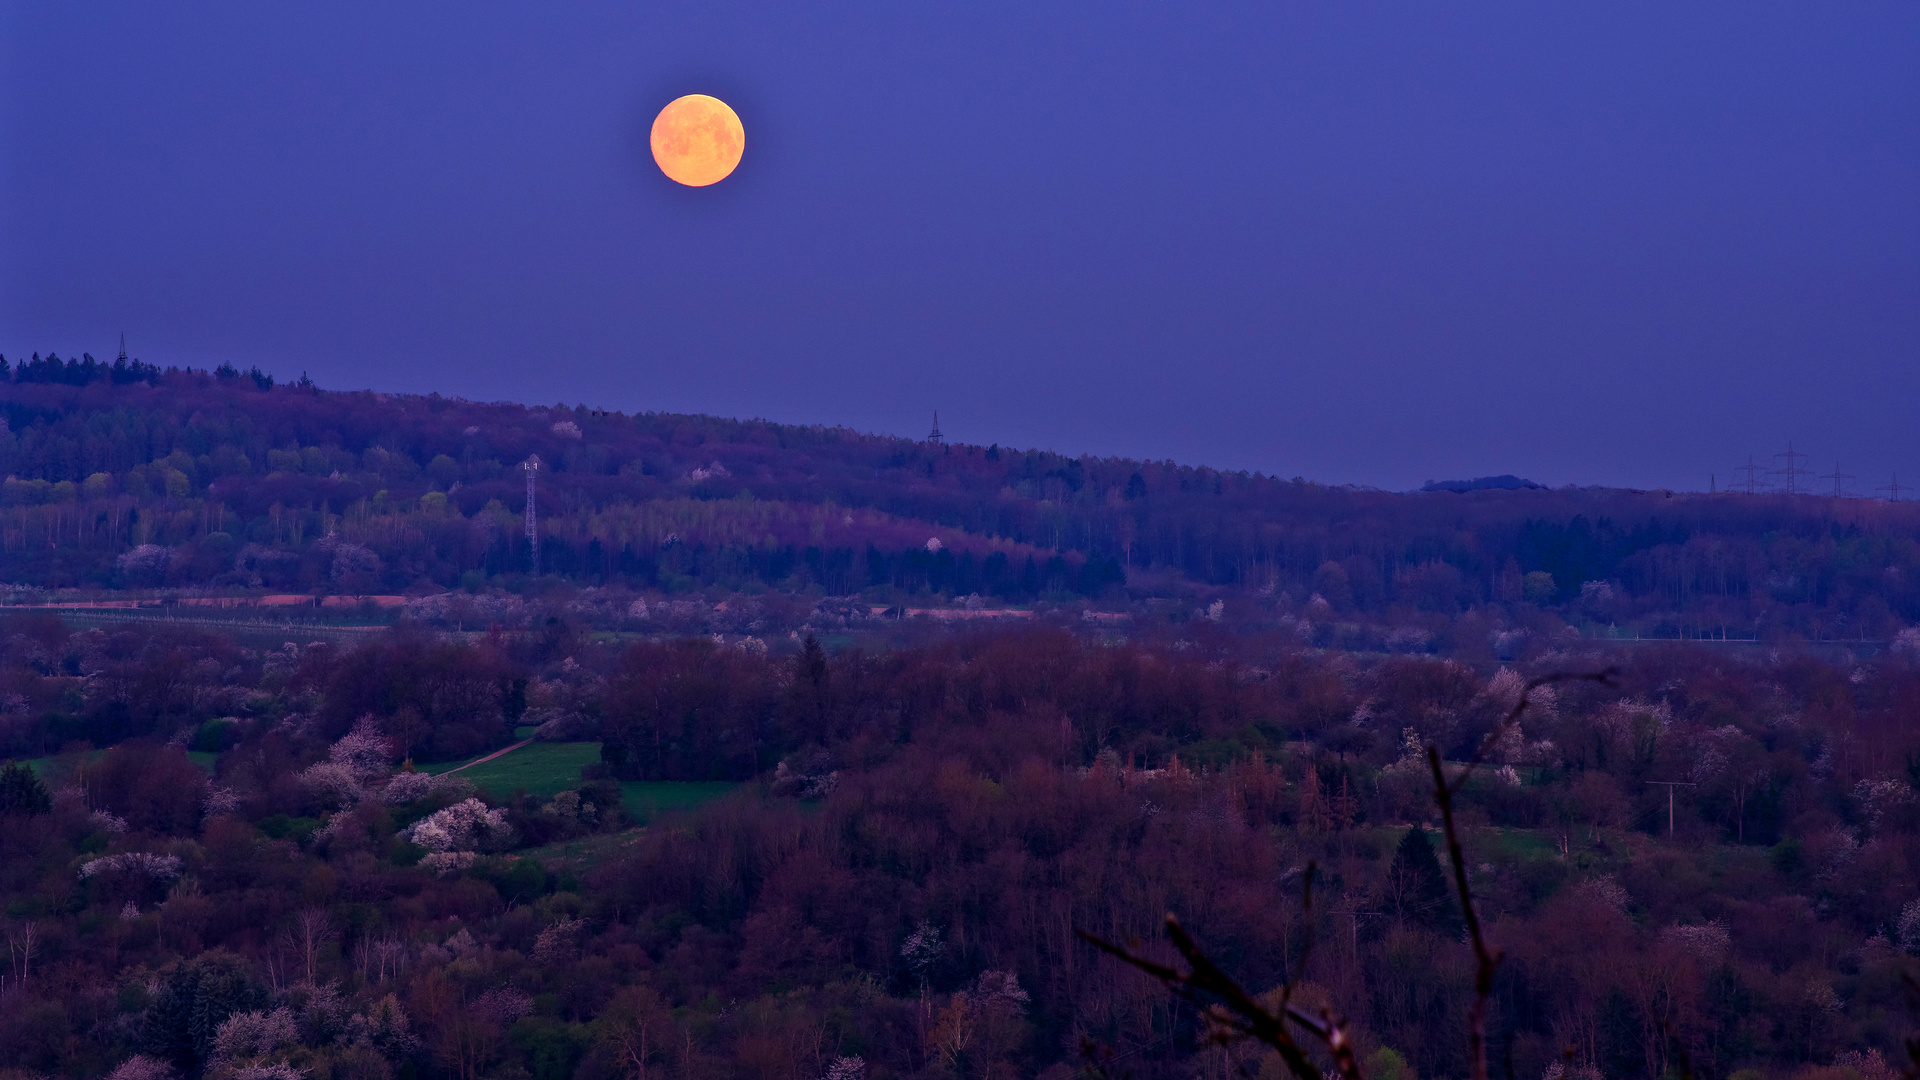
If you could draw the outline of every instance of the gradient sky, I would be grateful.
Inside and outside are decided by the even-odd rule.
[[[157,364],[253,364],[323,385],[769,418],[922,435],[934,408],[956,440],[1160,458],[1402,489],[1435,478],[1514,472],[1546,482],[1695,488],[1793,440],[1823,473],[1839,462],[1867,490],[1897,469],[1920,484],[1920,4],[1892,3],[926,3],[278,3],[110,4],[17,0],[0,6],[0,351],[113,354],[122,329],[134,354]],[[646,130],[661,105],[692,91],[728,100],[746,124],[747,154],[735,176],[710,189],[678,188],[651,164]]]

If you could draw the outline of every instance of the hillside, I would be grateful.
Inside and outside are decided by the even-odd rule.
[[[1087,599],[1108,603],[1226,589],[1297,608],[1318,595],[1337,616],[1381,620],[1444,619],[1474,607],[1532,605],[1571,620],[1665,634],[1882,638],[1920,614],[1920,509],[1876,500],[1544,488],[1389,493],[1187,465],[904,440],[827,427],[319,389],[225,368],[216,373],[35,358],[0,381],[0,573],[11,584],[64,589],[168,589],[356,594],[526,589],[532,561],[523,528],[526,458],[540,456],[540,568],[551,580],[652,592],[764,590],[939,605],[970,594],[1010,602]]]
[[[1157,949],[1170,910],[1243,985],[1334,1010],[1374,1080],[1471,1075],[1465,1018],[1480,1007],[1503,1075],[1567,1079],[1892,1080],[1910,1029],[1901,982],[1920,953],[1920,659],[1913,508],[1878,502],[1511,487],[1395,494],[1174,465],[884,439],[839,429],[318,390],[257,376],[33,361],[0,388],[0,571],[0,870],[0,919],[13,963],[0,990],[0,1080],[61,1076],[149,1080],[616,1080],[648,1071],[693,1078],[925,1080],[1077,1075],[1086,1064],[1149,1080],[1284,1072],[1278,1058],[1224,1054],[1196,1011],[1073,936],[1076,930]],[[1457,880],[1441,863],[1433,773],[1477,760],[1448,796],[1463,851]],[[1459,882],[1504,962],[1479,1004]],[[522,533],[526,458],[540,456],[540,576]],[[1720,630],[1767,646],[1595,639]],[[311,635],[269,620],[309,606]]]

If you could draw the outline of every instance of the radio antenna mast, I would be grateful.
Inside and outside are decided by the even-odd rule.
[[[526,476],[527,488],[525,518],[525,532],[530,545],[532,573],[537,578],[540,573],[540,557],[536,510],[536,484],[538,471],[540,467],[540,459],[534,453],[523,464]]]

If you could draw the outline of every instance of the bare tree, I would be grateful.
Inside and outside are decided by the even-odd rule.
[[[333,932],[331,921],[325,909],[317,907],[304,908],[297,916],[293,928],[296,942],[304,962],[305,982],[310,985],[316,984],[318,955],[325,942],[332,938]]]
[[[24,988],[30,980],[32,960],[39,940],[37,923],[31,920],[22,923],[17,930],[9,930],[8,939],[10,956],[15,972],[16,986]]]

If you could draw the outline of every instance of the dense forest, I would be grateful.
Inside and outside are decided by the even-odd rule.
[[[656,593],[770,591],[937,605],[972,595],[994,603],[1123,602],[1201,588],[1257,593],[1298,606],[1322,599],[1335,617],[1405,622],[1499,604],[1548,607],[1568,621],[1667,635],[1883,639],[1920,616],[1920,508],[1881,500],[1540,488],[1391,493],[1180,465],[874,437],[836,428],[324,390],[253,372],[172,370],[36,356],[0,371],[0,562],[10,583],[44,588],[254,590],[355,594],[527,589],[535,559],[524,533],[525,460],[539,456],[539,569],[551,580]]]
[[[893,1080],[1284,1077],[1285,1062],[1251,1044],[1219,1045],[1204,1013],[1080,934],[1170,960],[1168,913],[1248,992],[1340,1019],[1366,1080],[1470,1077],[1476,919],[1502,958],[1483,1004],[1491,1073],[1514,1080],[1893,1080],[1920,1025],[1904,981],[1920,975],[1920,619],[1920,509],[1877,500],[1543,488],[1505,477],[1399,494],[1158,463],[871,437],[843,429],[323,390],[232,367],[210,372],[37,356],[0,372],[0,934],[0,1080]],[[528,459],[538,455],[538,550],[524,533]],[[1435,770],[1453,778],[1452,834],[1435,800]],[[1536,676],[1614,673],[1526,690]]]
[[[1899,980],[1920,967],[1920,665],[1909,651],[1862,663],[1664,643],[1615,653],[1540,651],[1509,667],[1429,657],[1345,654],[1230,634],[1123,643],[1045,625],[954,636],[908,648],[746,650],[700,638],[624,643],[560,628],[460,642],[405,628],[355,645],[249,648],[217,635],[142,626],[74,632],[49,615],[12,615],[3,636],[8,752],[35,761],[0,774],[0,898],[11,956],[0,1004],[7,1077],[470,1078],[1068,1076],[1094,1054],[1117,1076],[1276,1075],[1277,1061],[1208,1045],[1198,1020],[1150,980],[1093,951],[1074,930],[1162,949],[1156,925],[1171,910],[1245,985],[1262,992],[1301,972],[1294,996],[1342,1011],[1370,1077],[1464,1077],[1472,963],[1439,857],[1426,744],[1459,761],[1496,728],[1530,672],[1623,665],[1616,684],[1550,687],[1462,790],[1459,811],[1478,913],[1504,953],[1488,1028],[1505,1076],[1704,1077],[1888,1080],[1914,1027]],[[547,747],[599,746],[564,791],[489,790],[429,765],[504,746],[535,723]],[[732,794],[678,815],[635,807],[622,787],[731,780]],[[1310,866],[1317,900],[1298,903]]]

